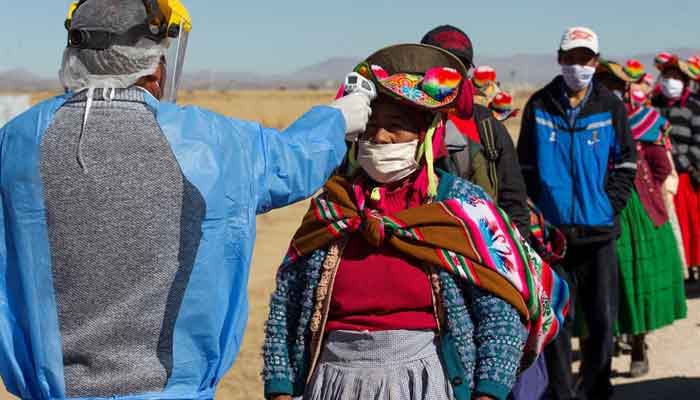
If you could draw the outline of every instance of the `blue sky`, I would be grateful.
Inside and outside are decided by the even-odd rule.
[[[554,53],[564,28],[574,25],[589,25],[600,34],[602,53],[624,55],[676,47],[700,47],[700,4],[689,0],[585,0],[576,2],[564,0],[482,0],[477,2],[465,0],[430,1],[346,0],[255,1],[243,0],[183,0],[193,16],[194,25],[186,66],[189,71],[208,69],[223,71],[244,71],[268,73],[287,73],[333,56],[364,56],[387,44],[419,40],[423,33],[438,24],[449,23],[459,26],[469,33],[475,43],[477,62],[479,54],[493,56],[526,53]],[[13,68],[24,68],[48,77],[55,77],[65,40],[64,20],[69,0],[0,0],[0,71]]]

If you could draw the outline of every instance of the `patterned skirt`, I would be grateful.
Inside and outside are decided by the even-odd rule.
[[[637,193],[633,191],[632,196],[620,217],[621,235],[617,243],[620,273],[620,305],[618,321],[619,334],[639,334],[648,332],[670,324],[679,319],[685,318],[687,313],[683,275],[680,267],[681,259],[677,251],[676,240],[669,222],[656,228],[644,209]]]
[[[318,366],[304,396],[304,400],[362,400],[366,399],[387,400],[454,400],[452,388],[446,376],[437,351],[436,334],[431,331],[398,331],[370,332],[336,331],[329,334]]]

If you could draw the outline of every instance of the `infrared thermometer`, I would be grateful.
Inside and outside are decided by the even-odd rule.
[[[377,97],[377,90],[375,84],[370,80],[359,74],[360,73],[352,72],[346,76],[344,84],[345,92],[345,96],[354,93],[363,93],[367,95],[371,100],[375,100]]]

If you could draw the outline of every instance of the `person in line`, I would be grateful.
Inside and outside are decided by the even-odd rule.
[[[686,317],[687,310],[680,255],[674,251],[668,251],[677,247],[663,199],[662,186],[673,169],[665,144],[670,124],[654,109],[638,101],[647,97],[632,86],[644,78],[644,67],[638,60],[629,60],[623,65],[610,61],[601,61],[595,79],[625,101],[637,154],[637,173],[631,198],[620,216],[621,235],[617,242],[621,292],[617,334],[631,335],[631,361],[629,373],[634,379],[649,373],[648,346],[645,339],[647,334]]]
[[[272,296],[263,350],[265,398],[279,400],[300,396],[307,400],[341,399],[412,400],[416,399],[504,400],[510,391],[520,367],[527,367],[556,332],[567,306],[567,287],[524,241],[506,215],[498,209],[480,187],[434,168],[433,162],[447,154],[443,141],[448,111],[470,117],[473,97],[463,64],[451,54],[436,47],[416,44],[390,46],[370,56],[356,69],[380,89],[367,130],[360,137],[354,171],[330,178],[323,194],[313,199],[277,276],[277,286]]]
[[[529,232],[529,210],[527,204],[527,194],[512,137],[502,123],[495,119],[490,111],[485,105],[475,104],[473,116],[468,119],[464,119],[454,113],[450,115],[447,127],[448,133],[455,130],[470,139],[481,144],[482,151],[488,162],[490,184],[495,190],[496,195],[494,199],[500,208],[504,209],[516,224],[521,234],[526,238]],[[436,28],[424,35],[421,43],[438,47],[450,52],[461,60],[469,71],[474,66],[474,50],[471,40],[468,35],[458,28],[450,25],[444,25]],[[454,169],[447,171],[463,178],[467,178],[461,171]],[[495,84],[496,76],[485,80],[492,80]],[[489,75],[488,69],[484,69],[485,75]]]
[[[679,176],[677,192],[675,199],[675,207],[677,212],[687,264],[690,269],[690,277],[696,279],[700,274],[700,238],[700,96],[692,93],[691,82],[698,79],[698,75],[694,74],[688,63],[673,55],[666,63],[658,65],[661,71],[660,92],[653,97],[652,104],[662,115],[670,121],[672,127],[670,135],[674,151],[674,163]]]
[[[662,185],[663,198],[668,214],[670,223],[673,231],[681,262],[681,270],[685,279],[689,279],[689,272],[678,215],[676,209],[674,199],[678,192],[679,180],[679,176],[673,160],[673,147],[668,132],[664,137],[664,143],[672,170]],[[632,83],[631,97],[630,101],[633,107],[651,106],[657,84],[657,80],[652,74],[647,72],[640,82]],[[659,67],[659,61],[665,57],[657,58],[654,63]]]
[[[570,333],[566,329],[546,351],[551,393],[553,399],[608,399],[612,396],[611,372],[614,324],[617,318],[618,288],[618,273],[615,243],[620,230],[617,220],[628,200],[636,173],[636,158],[625,107],[621,100],[593,79],[599,59],[599,40],[595,32],[585,27],[573,27],[565,32],[559,45],[558,58],[562,74],[532,96],[524,110],[518,148],[518,152],[530,197],[542,212],[545,218],[565,234],[568,244],[567,254],[560,271],[572,288],[572,303],[578,302],[591,333],[583,343],[581,383],[577,389],[573,380]]]
[[[345,134],[363,130],[370,114],[369,97],[359,94],[310,110],[283,133],[219,115],[197,107],[180,107],[173,103],[192,22],[180,1],[88,0],[73,3],[66,26],[69,31],[59,78],[68,93],[40,103],[0,129],[0,208],[0,375],[9,392],[23,399],[63,399],[67,398],[122,399],[150,398],[213,399],[216,386],[239,354],[248,313],[247,285],[254,242],[256,215],[313,195],[340,164],[346,153]]]

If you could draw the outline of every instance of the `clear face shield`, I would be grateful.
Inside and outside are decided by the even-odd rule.
[[[176,102],[183,71],[189,35],[190,32],[181,27],[179,35],[175,38],[171,38],[165,61],[165,78],[162,84],[162,96],[161,101],[172,102]]]
[[[166,66],[165,78],[162,84],[162,101],[171,102],[176,102],[178,91],[182,76],[189,37],[192,27],[192,22],[189,13],[179,0],[156,0],[158,11],[167,25],[167,31],[168,49],[165,62]]]

